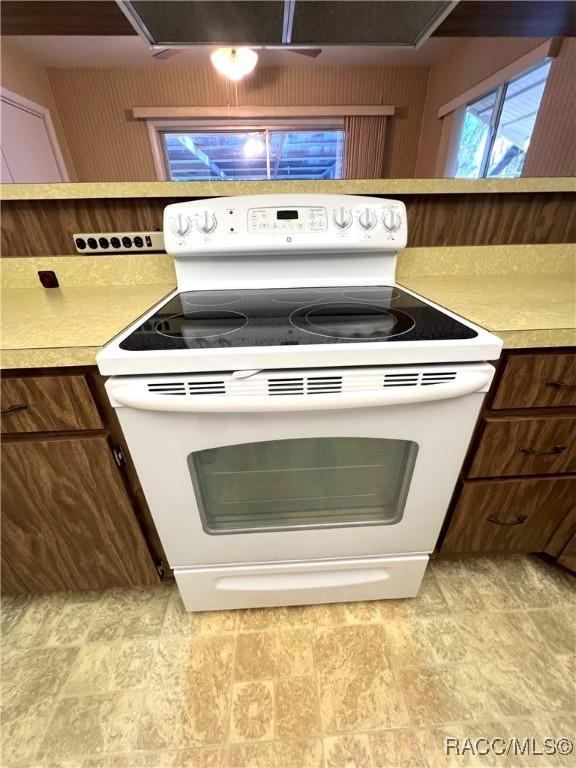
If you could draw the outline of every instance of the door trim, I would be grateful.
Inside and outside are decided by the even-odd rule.
[[[38,104],[15,92],[0,86],[0,101],[4,102],[30,113],[40,118],[43,122],[45,126],[51,146],[54,157],[60,173],[62,182],[70,182],[70,178],[66,166],[60,147],[49,109]]]

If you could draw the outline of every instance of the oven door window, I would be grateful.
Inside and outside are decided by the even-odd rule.
[[[292,439],[250,443],[198,451],[188,455],[188,463],[204,530],[210,534],[218,534],[310,528],[370,525],[393,525],[402,519],[418,450],[417,443],[403,440],[345,437]]]

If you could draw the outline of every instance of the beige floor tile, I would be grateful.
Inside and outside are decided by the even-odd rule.
[[[89,644],[82,647],[71,668],[70,673],[63,690],[63,695],[86,695],[122,689],[142,689],[147,687],[151,675],[156,647],[156,640],[137,640],[103,644]]]
[[[9,636],[15,629],[16,626],[25,614],[31,599],[29,595],[24,595],[8,596],[6,595],[1,597],[0,604],[0,630],[4,643]]]
[[[345,736],[329,737],[324,739],[324,744],[325,762],[326,768],[374,768],[374,764],[372,760],[368,736],[364,735],[347,735]]]
[[[41,698],[29,697],[25,703],[16,703],[8,705],[4,701],[0,720],[1,724],[1,757],[0,762],[2,766],[16,765],[22,763],[32,765],[38,749],[53,712],[56,696],[42,696]]]
[[[420,749],[417,732],[409,729],[402,729],[370,734],[369,738],[374,768],[426,768]]]
[[[252,741],[271,741],[274,737],[274,719],[273,686],[271,681],[253,681],[255,682],[237,683],[232,688],[232,705],[230,721],[230,739],[232,743]]]
[[[440,664],[466,661],[472,659],[470,648],[463,638],[459,628],[459,619],[453,616],[441,616],[437,618],[420,619],[414,622],[412,630],[415,636],[419,638],[430,664]]]
[[[223,744],[227,738],[230,701],[230,687],[219,689],[214,687],[214,679],[208,672],[204,677],[198,676],[189,690],[180,688],[160,689],[150,688],[147,693],[138,729],[137,748],[145,750],[155,750],[201,746],[218,746]]]
[[[501,577],[499,570],[500,558],[496,557],[463,558],[461,562],[465,573],[472,581],[476,590],[481,596],[488,609],[497,611],[517,608],[521,607],[517,598],[506,580]]]
[[[538,735],[542,738],[550,738],[554,740],[554,754],[546,757],[549,766],[554,767],[558,766],[562,768],[574,768],[576,761],[576,714],[561,714],[543,717],[536,719],[536,728]],[[537,764],[535,757],[532,762],[526,761],[526,768],[544,768],[542,757]]]
[[[527,612],[528,619],[535,625],[543,641],[547,652],[557,654],[576,654],[576,608],[569,607],[544,610],[532,610]]]
[[[224,768],[224,752],[219,748],[192,748],[192,749],[161,751],[139,751],[124,755],[93,757],[84,760],[80,768]]]
[[[501,735],[503,733],[495,724],[489,725],[485,728],[474,723],[464,725],[456,724],[435,727],[419,731],[417,735],[426,768],[481,768],[482,764],[486,768],[490,768],[498,764],[504,768],[505,764],[500,757],[493,757],[489,754],[478,755],[475,739]],[[484,744],[482,743],[479,750],[484,751]]]
[[[347,624],[381,623],[382,618],[377,601],[358,601],[344,604],[345,619]]]
[[[542,638],[535,625],[530,619],[528,613],[523,610],[513,612],[465,614],[458,615],[458,627],[464,643],[473,657],[479,661],[491,661],[510,658],[517,659],[520,654],[532,651],[537,653],[543,650]]]
[[[18,606],[17,614],[12,621],[8,622],[2,633],[2,641],[4,646],[35,647],[37,635],[45,623],[52,615],[59,616],[67,601],[66,595],[62,593],[55,593],[50,595],[32,595],[27,599],[20,601],[13,598],[12,604]],[[1,604],[4,605],[4,597]],[[7,615],[10,616],[10,608]]]
[[[5,705],[18,704],[30,704],[34,701],[39,701],[45,698],[49,698],[58,693],[68,674],[71,666],[78,652],[77,648],[57,648],[53,649],[12,649],[6,652],[2,662],[2,681],[3,701]]]
[[[106,642],[123,639],[132,639],[157,636],[160,632],[166,611],[167,604],[172,591],[163,586],[152,588],[114,589],[105,593],[102,599],[98,604],[93,616],[87,638],[88,642]]]
[[[400,687],[394,678],[388,664],[384,628],[378,625],[340,627],[323,631],[314,643],[314,660],[318,678],[321,719],[325,733],[351,732],[369,730],[380,730],[407,725],[408,717]]]
[[[161,634],[189,635],[199,633],[217,633],[234,631],[237,625],[238,611],[213,611],[196,613],[186,612],[178,592],[174,591],[171,595],[168,604]]]
[[[486,611],[490,609],[490,602],[485,600],[470,574],[465,571],[460,561],[439,561],[433,569],[433,573],[438,583],[440,590],[448,605],[453,611]]]
[[[405,700],[411,722],[418,726],[429,725],[446,721],[448,717],[448,711],[445,704],[446,690],[440,669],[431,670],[423,666],[417,667],[405,667],[398,672],[398,677]]]
[[[439,583],[434,572],[430,569],[425,572],[419,593],[415,598],[405,600],[401,602],[403,609],[407,611],[410,616],[417,617],[435,616],[450,613],[450,606],[439,587]],[[386,610],[386,601],[383,601],[379,604]]]
[[[246,745],[236,745],[232,746],[226,751],[225,758],[225,764],[226,768],[274,768],[274,762],[275,758],[274,745],[271,743],[259,743]]]
[[[287,678],[279,680],[275,683],[275,707],[276,737],[282,739],[301,739],[318,736],[321,732],[317,685],[314,676],[296,678]]]
[[[245,633],[239,633],[237,640],[235,678],[239,681],[297,676],[304,676],[313,673],[312,648],[312,631],[305,629],[287,629],[281,630]]]
[[[305,740],[295,740],[277,741],[274,745],[275,768],[324,768],[324,758],[322,741],[319,739],[307,739]]]
[[[143,694],[139,692],[120,692],[94,696],[72,697],[61,699],[57,706],[42,743],[39,754],[40,759],[46,761],[69,758],[78,755],[85,755],[120,752],[128,752],[134,748],[137,722],[142,706]]]
[[[576,589],[574,580],[562,573],[556,568],[544,563],[535,557],[527,557],[518,555],[502,560],[498,566],[499,572],[511,588],[523,608],[546,608],[573,600]],[[558,574],[553,572],[558,570]]]
[[[175,689],[184,690],[188,695],[193,695],[193,687],[200,680],[208,681],[212,679],[214,689],[221,689],[227,687],[231,680],[235,639],[230,635],[197,635],[189,637],[167,636],[158,640],[150,682],[153,688],[167,690]]]

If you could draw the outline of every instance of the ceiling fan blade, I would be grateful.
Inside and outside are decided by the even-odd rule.
[[[311,48],[289,48],[285,48],[290,52],[312,58],[316,58],[322,53],[322,49],[318,48],[315,49]]]
[[[181,51],[178,49],[174,49],[166,48],[161,50],[155,51],[152,55],[153,58],[160,61],[168,59],[173,56],[178,55]]]

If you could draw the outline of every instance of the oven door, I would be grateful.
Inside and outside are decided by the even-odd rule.
[[[425,553],[433,550],[483,398],[492,377],[493,367],[484,364],[433,368],[345,369],[338,371],[292,371],[288,375],[261,372],[243,380],[228,374],[111,379],[107,384],[171,567],[355,557],[403,553]],[[314,385],[312,373],[324,383]]]

